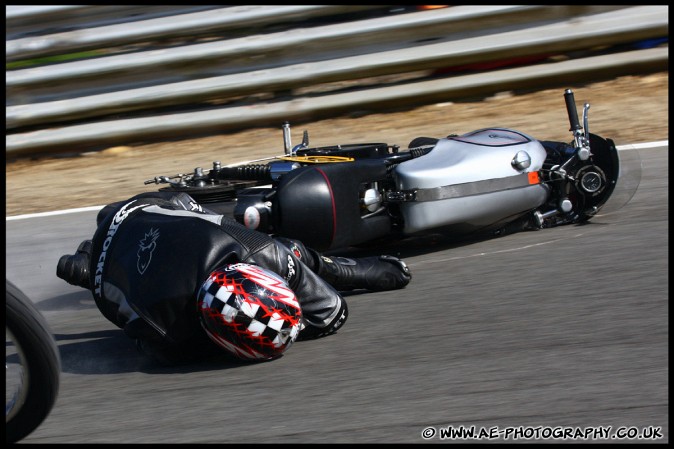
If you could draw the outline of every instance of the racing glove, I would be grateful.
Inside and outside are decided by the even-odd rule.
[[[361,258],[330,257],[321,255],[319,261],[318,274],[338,290],[345,291],[360,289],[375,291],[384,291],[404,288],[411,281],[411,272],[403,261],[393,256],[386,255]]]
[[[313,271],[336,289],[342,291],[348,291],[358,289],[365,289],[373,291],[383,291],[403,288],[411,281],[411,271],[401,259],[387,255],[363,258],[329,257],[305,246],[299,240],[278,237],[275,239],[284,245]]]

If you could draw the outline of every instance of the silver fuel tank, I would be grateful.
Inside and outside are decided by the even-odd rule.
[[[527,135],[514,130],[499,128],[490,128],[475,131],[462,135],[440,139],[432,150],[424,156],[400,163],[394,170],[394,177],[398,190],[415,192],[414,201],[400,203],[400,207],[404,220],[404,233],[413,233],[435,228],[453,226],[466,230],[483,228],[534,209],[545,202],[549,193],[549,187],[540,183],[537,172],[541,169],[546,158],[546,150],[538,141]]]

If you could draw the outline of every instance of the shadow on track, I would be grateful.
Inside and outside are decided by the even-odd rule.
[[[193,362],[172,367],[166,367],[157,364],[138,351],[134,341],[127,337],[122,330],[111,329],[75,334],[55,334],[55,338],[58,344],[62,362],[62,369],[64,373],[97,375],[102,374],[116,374],[138,372],[150,374],[173,374],[227,369],[245,365],[248,363],[230,359],[227,355],[206,357]]]

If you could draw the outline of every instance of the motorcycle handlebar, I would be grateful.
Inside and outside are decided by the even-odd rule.
[[[568,115],[570,124],[570,131],[574,132],[574,133],[582,128],[579,122],[575,101],[574,95],[571,89],[565,89],[564,96]]]

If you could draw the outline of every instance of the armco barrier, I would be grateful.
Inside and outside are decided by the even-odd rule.
[[[6,152],[15,154],[92,147],[201,132],[220,131],[348,110],[437,101],[547,82],[564,77],[569,80],[665,69],[668,61],[668,47],[594,55],[593,50],[668,35],[668,6],[459,6],[428,10],[397,10],[392,6],[259,6],[232,7],[66,6],[7,7],[7,61],[75,51],[98,51],[104,56],[6,71]],[[543,58],[550,55],[582,54],[563,62],[541,63],[523,68],[485,71],[472,74],[430,78],[424,77],[438,69],[516,57]],[[353,93],[337,89],[323,93],[300,94],[328,83],[357,83],[361,79],[393,75],[419,78],[388,87],[376,86]]]

